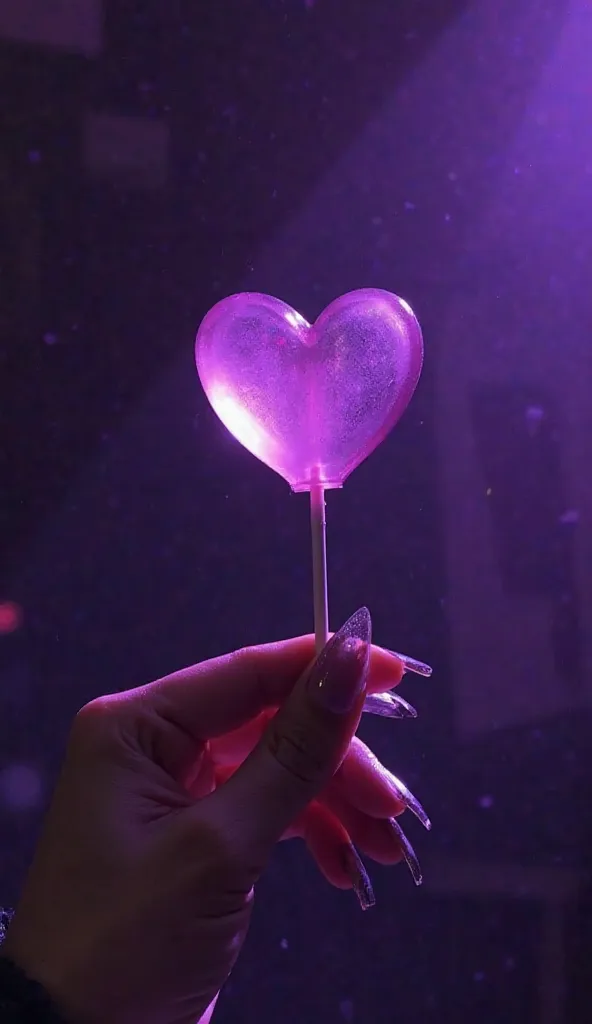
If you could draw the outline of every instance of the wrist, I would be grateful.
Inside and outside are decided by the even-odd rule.
[[[0,950],[0,1021],[4,1024],[64,1024],[64,1020],[42,985],[32,979],[11,959]]]
[[[40,983],[30,977],[19,961],[18,955],[12,947],[8,934],[13,912],[0,908],[0,1021],[4,1024],[64,1024],[64,1020],[54,1005],[49,995]]]

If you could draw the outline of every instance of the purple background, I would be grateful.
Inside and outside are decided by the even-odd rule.
[[[363,602],[372,610],[376,640],[434,664],[432,681],[407,679],[401,692],[421,710],[417,723],[364,722],[363,733],[379,754],[420,796],[435,824],[430,836],[408,825],[424,867],[425,887],[416,892],[404,869],[372,869],[379,905],[362,916],[349,896],[328,890],[296,843],[282,847],[264,883],[250,942],[220,1004],[219,1021],[494,1022],[557,1024],[588,1021],[590,724],[591,530],[590,269],[592,141],[589,126],[591,14],[584,0],[343,4],[332,0],[168,5],[122,0],[104,4],[102,33],[85,3],[60,50],[39,19],[37,41],[0,40],[2,136],[0,211],[6,242],[0,255],[1,599],[20,603],[24,625],[0,639],[0,877],[2,900],[15,900],[74,710],[99,692],[132,685],[225,649],[309,630],[308,506],[223,432],[200,391],[193,363],[193,338],[199,320],[217,299],[242,287],[270,291],[312,318],[335,296],[357,286],[397,290],[416,308],[426,336],[426,368],[412,407],[386,443],[328,502],[331,617],[335,626]],[[0,3],[0,32],[8,32],[11,5]]]

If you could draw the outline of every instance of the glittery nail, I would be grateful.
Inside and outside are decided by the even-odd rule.
[[[343,853],[343,863],[352,883],[352,887],[357,897],[362,910],[366,910],[374,906],[376,901],[371,881],[367,871],[356,849],[353,845],[344,846]]]
[[[320,706],[336,714],[347,714],[353,708],[365,689],[369,668],[371,633],[371,623],[370,614],[366,608],[362,608],[356,613],[336,632],[322,651],[311,669],[307,683],[307,689],[313,700]]]
[[[432,675],[432,667],[422,662],[398,652],[386,649],[388,653],[393,655],[401,661],[404,667],[404,671],[419,675],[427,678]]]
[[[432,824],[421,803],[401,780],[396,777],[389,771],[387,777],[392,790],[396,796],[417,818],[428,831],[431,830]]]
[[[364,712],[382,717],[398,719],[405,718],[416,718],[418,714],[416,709],[401,697],[393,692],[384,692],[366,696],[363,708]]]
[[[413,847],[407,838],[401,827],[396,819],[392,818],[388,823],[391,830],[398,842],[404,859],[411,873],[416,886],[421,885],[423,880],[419,861]]]

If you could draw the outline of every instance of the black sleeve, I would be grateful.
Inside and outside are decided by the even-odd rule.
[[[0,1024],[66,1024],[56,1009],[42,986],[28,978],[9,958],[3,957],[0,946]],[[12,916],[12,912],[0,909],[0,944],[3,939]]]

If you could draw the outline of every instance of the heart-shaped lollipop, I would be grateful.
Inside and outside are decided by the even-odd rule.
[[[313,325],[279,299],[257,293],[236,294],[218,303],[206,316],[196,337],[196,361],[200,379],[211,405],[230,432],[252,453],[287,480],[294,491],[310,491],[315,632],[317,649],[321,651],[328,637],[325,489],[341,487],[348,476],[381,442],[405,410],[417,384],[423,362],[423,345],[420,327],[407,302],[384,290],[364,289],[348,293],[329,305]]]
[[[248,450],[283,477],[295,491],[307,491],[319,484],[324,489],[341,487],[351,472],[378,446],[403,413],[418,383],[423,359],[423,342],[419,324],[408,304],[394,294],[378,289],[362,289],[346,294],[330,304],[312,325],[283,301],[260,293],[244,293],[221,300],[206,316],[198,332],[196,342],[196,361],[200,379],[211,405],[226,427]]]

